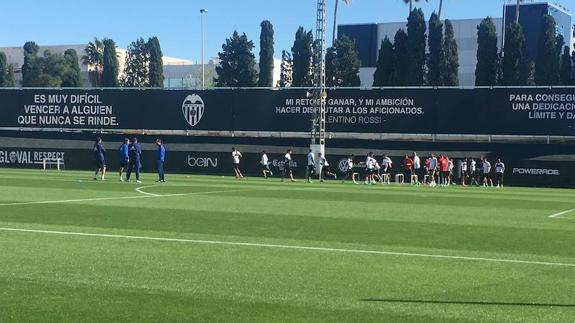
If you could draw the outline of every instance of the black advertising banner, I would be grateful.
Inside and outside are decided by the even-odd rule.
[[[416,91],[405,89],[381,90],[363,90],[339,89],[337,90],[328,90],[326,102],[326,127],[329,132],[389,133],[431,133],[434,127],[433,118],[434,90],[426,89]],[[236,97],[238,102],[252,102],[248,109],[234,108],[234,114],[235,124],[238,130],[297,131],[309,131],[311,124],[311,119],[317,107],[317,100],[307,97],[307,90],[277,90],[275,91],[265,91],[255,96],[249,91],[240,91]]]
[[[199,96],[197,91],[145,90],[63,90],[22,89],[24,90],[0,90],[0,127],[56,128],[107,129],[165,129],[232,130],[232,108],[230,99],[233,94],[232,90],[205,91]]]
[[[88,90],[46,89],[23,89],[19,90],[0,90],[0,128],[56,128],[101,129],[186,130],[308,132],[317,105],[305,89],[215,89],[211,90],[107,89]],[[328,90],[326,102],[327,132],[438,134],[545,135],[575,136],[575,88],[508,88],[452,89],[406,88],[402,89],[344,89]]]
[[[512,129],[514,133],[522,134],[560,135],[571,136],[575,135],[575,88],[563,88],[543,89],[540,88],[528,90],[529,91],[514,89],[494,89],[491,94],[494,99],[499,105],[492,107],[492,112],[498,122],[494,123],[494,128],[501,129]]]

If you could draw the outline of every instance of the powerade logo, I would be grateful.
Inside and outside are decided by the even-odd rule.
[[[64,159],[65,152],[52,152],[18,151],[0,151],[0,164],[28,165],[42,164],[44,159]]]
[[[199,95],[193,94],[195,95],[188,95],[184,100],[182,104],[182,112],[184,117],[189,124],[193,127],[197,125],[203,117],[205,108],[204,103],[202,99]]]
[[[190,155],[188,155],[188,164],[190,167],[197,168],[217,168],[218,164],[218,159],[216,158],[204,157],[197,157]]]
[[[556,176],[560,176],[560,171],[557,169],[549,169],[529,168],[514,168],[513,170],[513,174],[526,175],[537,175]]]

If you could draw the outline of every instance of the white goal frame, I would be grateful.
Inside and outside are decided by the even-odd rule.
[[[44,172],[45,170],[46,172],[48,164],[49,165],[56,165],[57,167],[57,169],[59,172],[64,165],[64,159],[62,158],[44,158],[42,162]]]

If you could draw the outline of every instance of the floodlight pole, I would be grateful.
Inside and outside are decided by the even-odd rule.
[[[312,121],[311,136],[311,148],[323,154],[325,149],[326,129],[326,101],[327,97],[326,86],[325,61],[326,25],[326,0],[317,0],[316,37],[316,42],[314,48],[314,53],[316,59],[314,73],[314,86],[313,90],[314,110]]]
[[[207,9],[200,9],[201,21],[201,59],[202,63],[201,63],[202,83],[202,89],[205,89],[205,73],[204,52],[204,15],[208,13]]]
[[[501,56],[504,57],[505,53],[505,47],[506,27],[506,22],[507,4],[507,0],[503,0],[503,12],[502,27],[501,46]]]

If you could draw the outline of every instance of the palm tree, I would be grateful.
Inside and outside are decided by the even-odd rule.
[[[438,13],[438,17],[441,18],[442,9],[443,1],[444,0],[439,0],[439,6]]]
[[[86,55],[82,56],[82,63],[88,66],[89,71],[89,75],[92,85],[96,87],[101,85],[101,78],[103,70],[103,59],[104,45],[102,41],[97,38],[94,38],[94,42],[90,42],[86,47],[84,51],[85,51]]]
[[[409,4],[409,13],[411,13],[413,9],[413,2],[418,2],[421,0],[402,0],[405,2],[403,3]],[[429,0],[425,0],[426,2]]]
[[[335,41],[337,34],[337,17],[339,0],[335,0],[334,18],[333,29],[332,46],[335,42]],[[351,0],[342,0],[347,4],[351,3]]]

